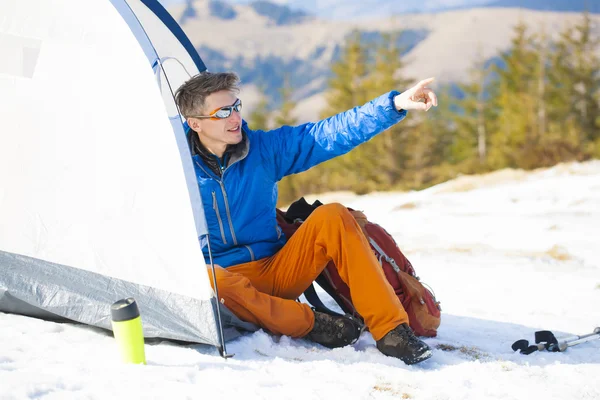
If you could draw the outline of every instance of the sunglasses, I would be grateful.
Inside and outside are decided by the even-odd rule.
[[[234,110],[239,113],[242,109],[242,103],[240,99],[237,99],[233,105],[221,107],[214,110],[207,116],[195,115],[190,115],[189,117],[197,118],[202,119],[207,119],[216,120],[225,119],[231,116],[231,115]]]

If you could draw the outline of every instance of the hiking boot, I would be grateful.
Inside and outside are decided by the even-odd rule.
[[[377,348],[385,355],[398,358],[408,365],[415,364],[431,357],[432,352],[429,346],[415,336],[412,330],[407,323],[403,323],[389,332],[381,339],[376,344]]]
[[[305,337],[305,338],[329,348],[343,347],[353,343],[359,338],[362,330],[361,324],[353,319],[345,316],[336,316],[323,313],[313,310],[315,316],[315,320],[313,328]]]

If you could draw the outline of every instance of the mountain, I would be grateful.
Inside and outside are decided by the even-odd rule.
[[[464,7],[468,8],[482,5],[488,3],[493,0],[410,0],[406,1],[388,0],[363,0],[359,1],[339,0],[316,0],[312,1],[296,0],[288,0],[285,4],[286,6],[297,9],[303,9],[323,19],[336,20],[355,20],[367,17],[373,17],[388,16],[392,14],[434,12],[451,8]]]
[[[460,82],[469,76],[469,71],[478,57],[490,60],[509,47],[514,25],[525,20],[533,30],[544,26],[546,31],[558,35],[567,25],[579,22],[581,13],[569,13],[538,11],[510,8],[483,8],[446,11],[433,14],[420,13],[351,21],[328,21],[305,14],[295,14],[293,9],[270,7],[266,11],[251,5],[229,4],[219,13],[215,13],[215,1],[198,0],[169,7],[169,11],[181,24],[210,70],[235,70],[242,77],[244,102],[249,111],[264,92],[275,109],[279,100],[279,89],[285,80],[289,80],[294,89],[294,99],[299,102],[296,112],[301,121],[314,120],[324,104],[324,93],[333,62],[338,59],[344,41],[354,29],[360,30],[366,40],[376,43],[383,33],[401,33],[398,45],[402,47],[407,65],[402,74],[415,80],[435,75],[439,84]],[[593,15],[594,22],[600,23],[600,15]]]
[[[277,25],[285,25],[303,22],[314,18],[314,16],[302,10],[296,10],[284,5],[281,5],[267,1],[255,1],[249,4],[249,5],[254,11],[260,15],[268,17],[273,22]]]
[[[600,13],[600,2],[596,0],[407,0],[403,1],[391,0],[287,0],[277,1],[279,6],[288,8],[297,12],[305,12],[324,19],[333,20],[356,20],[364,18],[369,18],[387,16],[395,14],[418,13],[429,13],[460,9],[469,9],[479,7],[506,7],[550,11],[560,11],[581,12],[585,10],[595,13]],[[233,4],[251,5],[255,3],[267,3],[263,1],[242,0],[228,0]],[[164,0],[170,5],[178,0]]]
[[[492,7],[520,7],[534,10],[557,11],[579,12],[584,11],[588,11],[592,13],[600,13],[600,2],[597,0],[497,0],[492,2],[487,6]]]
[[[273,23],[277,25],[285,25],[303,22],[315,18],[314,15],[302,10],[293,9],[285,5],[282,5],[267,1],[260,0],[254,1],[247,6],[254,10],[257,14],[265,17]],[[232,2],[227,2],[220,0],[210,0],[201,8],[209,15],[221,19],[236,19],[238,12]],[[187,19],[197,17],[198,13],[193,0],[185,0],[185,8],[183,12],[179,17],[179,24],[185,23]],[[166,2],[163,0],[163,5],[177,4],[178,3]]]
[[[332,20],[340,20],[357,19],[366,17],[381,16],[389,15],[395,13],[412,13],[433,12],[461,7],[466,8],[483,5],[489,3],[494,0],[407,0],[403,1],[389,0],[363,0],[359,1],[343,0],[278,0],[277,4],[295,10],[300,10],[315,15],[320,18]],[[229,0],[231,4],[251,5],[257,2],[256,0]],[[162,0],[162,2],[170,6],[185,0]]]

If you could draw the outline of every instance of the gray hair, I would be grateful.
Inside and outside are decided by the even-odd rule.
[[[184,83],[175,93],[175,100],[179,109],[181,114],[186,118],[193,115],[204,112],[206,98],[213,93],[225,90],[234,93],[239,93],[239,86],[240,80],[237,74],[230,72],[220,72],[218,73],[204,72],[193,77]]]

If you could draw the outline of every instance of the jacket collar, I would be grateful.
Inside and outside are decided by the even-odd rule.
[[[245,158],[249,151],[249,140],[247,134],[247,123],[243,120],[242,129],[242,140],[240,143],[233,145],[228,145],[222,159],[219,160],[219,158],[208,150],[200,141],[197,133],[187,126],[187,122],[185,125],[188,138],[188,143],[192,156],[197,156],[218,176],[222,176],[222,169],[224,169],[235,162]]]

